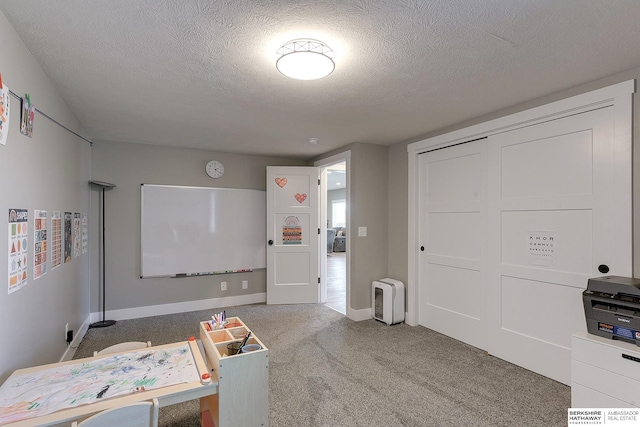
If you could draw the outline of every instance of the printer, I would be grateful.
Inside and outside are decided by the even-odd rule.
[[[587,289],[583,293],[583,302],[588,332],[598,336],[630,342],[640,346],[640,279],[616,276],[607,276],[588,279]]]

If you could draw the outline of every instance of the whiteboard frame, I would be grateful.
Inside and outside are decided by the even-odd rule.
[[[232,268],[217,270],[213,267],[209,270],[189,272],[188,271],[163,274],[144,274],[145,270],[145,244],[144,240],[145,226],[144,222],[145,215],[144,192],[145,187],[151,188],[152,187],[182,189],[205,190],[209,190],[213,192],[241,192],[251,194],[261,193],[264,197],[264,203],[263,207],[265,212],[259,220],[264,221],[262,240],[266,241],[266,190],[216,187],[192,186],[166,185],[158,184],[149,184],[141,183],[140,189],[140,279],[169,277],[172,278],[195,277],[210,275],[224,274],[243,273],[266,269],[266,243],[264,247],[264,262],[259,265],[250,265],[244,266],[240,269]]]

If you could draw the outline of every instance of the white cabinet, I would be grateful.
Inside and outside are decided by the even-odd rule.
[[[589,334],[586,331],[572,335],[571,387],[572,408],[613,408],[640,407],[640,347],[630,343],[605,338]]]

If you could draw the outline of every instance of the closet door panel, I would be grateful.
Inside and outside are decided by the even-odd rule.
[[[419,255],[420,294],[419,324],[480,348],[486,345],[486,326],[484,276],[483,266],[486,255],[486,142],[483,140],[420,155],[420,244],[424,249]]]
[[[615,159],[613,108],[607,107],[491,136],[488,141],[488,182],[489,254],[487,271],[488,351],[494,355],[564,383],[570,385],[571,334],[585,327],[581,295],[590,277],[599,276],[598,265],[607,264],[612,274],[629,275],[629,270],[615,259],[614,217],[617,208],[613,195]]]

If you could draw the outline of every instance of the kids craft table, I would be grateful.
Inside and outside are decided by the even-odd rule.
[[[0,426],[22,426],[20,427],[67,425],[76,420],[82,419],[104,410],[137,402],[157,398],[161,407],[217,394],[218,390],[218,378],[211,370],[195,338],[188,341],[152,347],[142,350],[105,355],[16,370],[0,388],[0,397],[19,393],[22,397],[11,401],[5,398],[0,400]],[[164,386],[155,389],[148,379],[127,385],[129,371],[116,367],[117,361],[131,356],[131,369],[138,363],[145,363],[145,358],[157,357],[161,359],[148,363],[156,381]],[[56,408],[74,396],[82,397],[90,394],[94,401],[78,406],[60,408],[51,413],[47,413],[46,405]],[[119,371],[118,378],[109,381],[110,387],[100,386],[97,394],[106,398],[95,401],[96,377],[110,369],[109,373],[114,375]],[[173,375],[161,370],[153,371],[155,365],[159,367],[175,360],[174,372],[178,366],[185,375],[173,383]],[[9,411],[29,417],[5,422]],[[29,399],[23,396],[39,395],[42,399]],[[41,412],[31,411],[36,404]],[[125,394],[114,395],[118,388]],[[54,383],[56,389],[65,391],[56,393],[53,388]],[[133,391],[126,391],[127,387],[133,387]],[[188,359],[187,352],[192,355],[192,359]],[[108,397],[113,391],[114,397]]]

